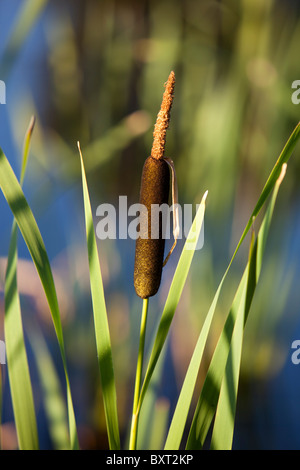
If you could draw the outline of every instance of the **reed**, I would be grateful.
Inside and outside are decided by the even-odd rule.
[[[161,213],[159,220],[155,220],[152,216],[152,209],[153,205],[158,205],[167,204],[169,200],[170,180],[170,171],[169,166],[164,157],[166,138],[166,131],[169,125],[175,82],[175,73],[172,71],[169,76],[165,89],[160,110],[157,117],[153,135],[153,143],[151,154],[146,160],[143,168],[141,181],[140,198],[139,202],[147,209],[140,215],[140,235],[136,242],[136,246],[134,272],[134,284],[136,292],[143,299],[148,298],[156,294],[160,286],[164,257],[165,240],[163,234],[163,227]],[[158,233],[158,238],[154,238],[151,232]]]

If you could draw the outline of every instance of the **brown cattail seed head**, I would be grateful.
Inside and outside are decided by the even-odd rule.
[[[153,144],[151,152],[151,156],[156,159],[160,159],[164,157],[165,144],[166,140],[166,131],[168,127],[170,118],[170,113],[172,105],[175,83],[175,75],[172,70],[165,85],[165,89],[160,110],[158,114],[154,130],[153,137]]]
[[[175,73],[171,72],[165,86],[161,108],[158,114],[154,130],[154,137],[151,155],[146,160],[143,168],[140,195],[140,202],[146,209],[145,213],[140,214],[140,236],[136,241],[136,246],[134,272],[134,285],[137,295],[144,299],[156,294],[160,286],[164,257],[165,237],[164,239],[163,228],[162,213],[155,222],[157,226],[153,227],[152,212],[153,205],[161,206],[168,203],[169,196],[170,176],[170,170],[167,162],[164,158],[164,154],[166,133],[169,123],[175,82]],[[154,229],[156,234],[158,233],[158,238],[154,237],[151,229]]]
[[[140,227],[145,227],[146,233],[141,233],[142,238],[137,238],[136,245],[134,272],[134,284],[136,292],[141,298],[147,298],[156,294],[160,285],[164,258],[164,254],[165,240],[163,236],[162,217],[160,217],[156,220],[151,220],[152,208],[154,204],[160,205],[168,203],[169,193],[170,171],[167,162],[163,159],[156,160],[150,156],[146,159],[143,170],[142,175],[140,195],[140,204],[143,204],[147,210],[140,215]],[[159,234],[159,238],[153,238],[153,234],[150,229]],[[156,226],[152,225],[154,221]]]

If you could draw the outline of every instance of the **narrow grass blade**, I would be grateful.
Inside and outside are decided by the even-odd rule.
[[[205,202],[207,195],[207,191],[203,197],[198,209],[191,228],[186,241],[176,269],[165,305],[154,342],[140,395],[138,410],[139,412],[153,373],[166,339],[172,320],[183,290],[193,257],[200,234],[203,222],[205,209]]]
[[[32,116],[32,117],[29,124],[28,129],[25,136],[23,148],[23,154],[21,172],[20,180],[20,184],[22,187],[24,179],[27,165],[27,164],[29,152],[31,141],[31,139],[35,124],[35,116]]]
[[[256,242],[252,251],[251,266],[248,277],[249,262],[245,270],[223,330],[215,350],[198,402],[191,427],[186,448],[189,449],[197,449],[202,448],[214,415],[218,402],[220,391],[230,349],[231,342],[235,325],[238,317],[243,317],[238,320],[239,326],[243,325],[243,329],[247,318],[260,271],[257,271],[257,266],[261,267],[261,263],[263,250],[256,247]],[[278,189],[282,179],[282,173],[275,185],[274,191],[269,205],[259,232],[258,241],[258,245],[265,246],[266,238],[269,228],[276,198],[278,193]],[[234,340],[236,354],[241,353],[241,340],[242,338],[241,329],[237,327]],[[231,401],[227,402],[233,417],[235,408],[234,395],[231,393]],[[235,372],[239,371],[239,356],[235,360]],[[228,373],[232,373],[232,364],[228,364]],[[260,252],[260,259],[256,260],[256,252]],[[255,266],[255,278],[253,275],[253,266]],[[237,387],[237,379],[235,376],[235,383]],[[227,431],[230,437],[230,427]],[[230,410],[227,409],[227,416]]]
[[[67,390],[67,397],[69,416],[69,421],[70,443],[72,449],[78,448],[78,442],[76,425],[66,361],[64,342],[61,321],[55,286],[49,260],[42,237],[32,212],[27,202],[20,185],[2,149],[0,149],[0,187],[15,218],[33,260],[43,286],[50,309],[59,345],[64,368]]]
[[[227,270],[220,283],[203,325],[190,362],[180,393],[176,407],[169,430],[165,445],[165,450],[176,450],[179,448],[182,438],[195,386],[202,358],[208,335],[218,300],[227,272]]]
[[[222,354],[223,361],[221,365],[215,359],[215,367],[217,379],[214,383],[214,392],[213,390],[214,401],[220,393],[216,414],[215,423],[211,444],[211,449],[231,448],[234,428],[235,412],[237,396],[238,382],[238,372],[240,368],[240,363],[247,302],[247,286],[251,277],[252,267],[256,257],[251,255],[256,251],[256,244],[253,250],[253,236],[250,248],[250,267],[248,262],[248,264],[243,277],[243,281],[240,285],[238,291],[240,298],[239,304],[233,306],[228,317],[229,321],[226,322],[226,328],[222,334],[220,340],[219,359]],[[219,390],[219,383],[221,380],[221,387]],[[224,343],[227,339],[227,345]],[[228,343],[230,343],[228,352]],[[226,361],[226,352],[228,355]]]
[[[93,224],[92,212],[82,155],[78,143],[81,165],[86,228],[87,244],[89,264],[91,290],[92,298],[95,332],[98,359],[101,381],[108,435],[110,448],[114,450],[120,449],[120,442],[118,421],[116,392],[113,365],[110,336],[102,278],[96,241]]]
[[[21,310],[17,282],[17,225],[14,219],[12,230],[6,273],[4,294],[5,306],[4,326],[6,350],[7,364],[14,415],[19,447],[22,450],[37,450],[39,446],[38,434],[33,395],[23,330]],[[31,137],[34,124],[34,119],[32,119],[24,141],[21,177],[21,185],[25,175]]]
[[[153,413],[156,404],[159,399],[158,397],[159,385],[161,381],[165,359],[166,349],[166,342],[164,347],[161,353],[153,374],[146,394],[143,403],[140,413],[139,422],[138,438],[137,443],[137,449],[149,449],[152,436],[155,432],[155,428],[154,423],[155,417]],[[148,432],[151,427],[152,433]]]
[[[298,123],[288,140],[269,176],[256,205],[251,215],[239,241],[226,270],[220,282],[208,312],[195,347],[185,378],[173,417],[166,442],[165,449],[178,449],[181,441],[196,382],[206,342],[215,311],[222,288],[233,261],[255,218],[259,213],[275,185],[283,164],[287,162],[291,156],[300,136],[300,123]]]
[[[246,288],[242,289],[242,298],[239,307],[226,364],[225,373],[222,380],[218,407],[217,407],[214,430],[211,445],[211,449],[220,450],[218,449],[230,450],[231,448],[234,428],[235,414],[237,396],[239,372],[243,338]]]
[[[143,301],[143,305],[141,317],[140,336],[139,347],[136,370],[135,379],[133,406],[132,416],[130,437],[129,444],[129,450],[136,450],[137,438],[138,434],[139,414],[137,411],[138,406],[141,387],[141,383],[143,367],[144,357],[144,350],[146,334],[146,330],[148,313],[149,302],[149,298],[145,298]]]
[[[32,390],[23,331],[20,303],[17,284],[17,226],[14,222],[12,231],[5,285],[5,335],[7,362],[13,407],[19,446],[20,450],[35,450],[39,449],[37,428]]]
[[[221,384],[227,360],[234,325],[239,312],[244,311],[245,301],[245,291],[247,284],[247,268],[242,277],[222,333],[216,347],[203,387],[194,416],[187,443],[186,449],[197,449],[202,448],[216,408]],[[192,362],[193,368],[189,365],[188,374],[194,373],[194,377],[199,372],[195,364],[197,361],[193,354]],[[202,345],[201,355],[198,361],[202,358],[202,354],[205,343],[203,340]]]
[[[235,323],[224,376],[222,382],[213,431],[211,445],[211,449],[222,450],[230,450],[232,445],[238,386],[243,340],[244,329],[250,309],[261,270],[263,256],[269,231],[274,208],[280,184],[285,176],[286,168],[286,164],[284,164],[280,175],[276,182],[272,197],[263,221],[256,241],[251,243],[250,249],[249,260],[247,268],[248,275],[247,284],[243,290],[243,295],[244,301],[240,306]]]

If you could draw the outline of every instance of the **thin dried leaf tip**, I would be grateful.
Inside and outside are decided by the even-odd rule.
[[[27,131],[27,135],[30,136],[32,135],[36,120],[35,116],[33,115],[30,120],[30,121]]]
[[[284,163],[282,166],[281,172],[277,181],[277,182],[279,186],[282,182],[285,176],[287,168],[287,163]]]
[[[166,131],[169,125],[170,115],[171,108],[173,100],[175,83],[175,74],[172,70],[165,85],[165,89],[160,110],[158,114],[154,130],[153,137],[154,137],[153,144],[151,152],[151,156],[156,159],[161,159],[164,157],[164,153],[166,140]]]

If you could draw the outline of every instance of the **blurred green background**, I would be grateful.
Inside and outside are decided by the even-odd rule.
[[[177,172],[180,203],[199,203],[205,190],[209,191],[205,221],[205,241],[203,249],[196,254],[188,281],[172,326],[156,407],[162,421],[172,413],[181,384],[202,324],[215,291],[264,184],[287,139],[299,120],[300,105],[292,104],[292,83],[299,78],[300,6],[298,1],[252,0],[153,0],[20,1],[13,0],[0,3],[0,79],[6,83],[6,105],[0,105],[0,145],[19,175],[23,138],[32,113],[37,118],[24,190],[41,230],[52,263],[62,314],[80,444],[83,449],[106,448],[107,444],[98,373],[89,285],[79,159],[76,142],[81,142],[96,223],[96,207],[102,203],[118,204],[119,195],[127,195],[129,204],[138,202],[141,169],[151,149],[153,129],[166,81],[171,70],[176,74],[175,96],[167,138],[166,155],[173,159]],[[299,370],[291,361],[291,343],[300,337],[299,307],[300,151],[298,147],[290,161],[275,212],[263,270],[246,329],[234,445],[238,449],[300,448]],[[112,339],[121,432],[125,440],[131,411],[141,303],[133,288],[134,240],[106,240],[99,243]],[[36,274],[24,244],[20,239],[19,285],[22,296],[23,315],[42,447],[53,448],[39,370],[40,344],[37,339],[44,338],[59,378],[63,372],[49,312]],[[233,267],[221,299],[199,379],[198,390],[246,261],[248,246],[246,241]],[[3,283],[12,219],[4,198],[0,196],[0,339],[3,339]],[[161,312],[180,252],[180,242],[164,271],[160,292],[150,303],[148,342]],[[2,366],[4,387],[2,447],[14,448],[16,443],[7,372]]]

